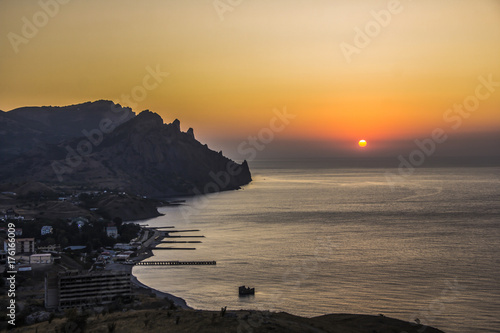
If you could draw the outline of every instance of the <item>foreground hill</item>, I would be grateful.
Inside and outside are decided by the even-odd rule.
[[[132,333],[137,332],[171,332],[184,333],[203,332],[208,333],[241,332],[308,333],[399,333],[403,332],[410,333],[444,333],[438,329],[381,316],[342,314],[334,314],[311,318],[306,318],[283,313],[277,313],[261,311],[227,311],[222,318],[219,312],[188,310],[165,310],[132,310],[93,317],[88,318],[85,331],[89,333],[106,332]],[[55,319],[50,323],[46,322],[13,330],[17,332],[51,332],[59,328],[69,328],[78,329],[77,325],[64,319]]]
[[[195,139],[193,128],[182,133],[178,119],[170,124],[164,124],[162,118],[156,113],[145,111],[136,116],[130,110],[106,101],[101,101],[60,108],[24,108],[2,113],[0,133],[9,142],[8,136],[22,139],[11,147],[2,146],[2,152],[5,157],[0,169],[0,182],[18,183],[32,181],[53,185],[108,189],[130,192],[150,196],[186,195],[237,189],[251,181],[251,175],[246,161],[239,164],[210,149]]]

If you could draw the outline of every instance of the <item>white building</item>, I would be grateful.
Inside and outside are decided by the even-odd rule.
[[[48,254],[34,254],[30,256],[30,264],[53,264],[53,259],[51,254],[50,253]]]
[[[115,238],[115,240],[118,236],[118,231],[116,226],[109,226],[106,228],[107,236],[110,237]]]
[[[16,246],[16,254],[27,253],[34,253],[35,251],[35,243],[34,238],[18,238],[15,240]],[[9,244],[5,239],[4,244],[4,250],[7,251],[10,249]]]

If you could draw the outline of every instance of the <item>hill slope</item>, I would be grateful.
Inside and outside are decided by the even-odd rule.
[[[91,102],[63,107],[46,106],[42,107],[24,107],[5,112],[0,112],[0,162],[20,155],[34,149],[45,143],[56,144],[75,137],[84,135],[82,131],[98,128],[102,119],[108,119],[116,126],[133,118],[135,115],[130,108],[125,108],[110,101],[102,101]]]
[[[109,102],[94,102],[54,110],[48,109],[39,114],[32,110],[17,109],[14,116],[8,116],[8,122],[1,121],[0,133],[11,132],[16,137],[25,139],[18,149],[9,151],[10,159],[5,159],[0,168],[0,182],[16,182],[35,181],[47,184],[93,188],[105,188],[136,193],[151,196],[186,195],[236,189],[250,182],[251,176],[246,160],[241,165],[234,162],[197,141],[194,136],[194,132],[191,128],[185,133],[180,130],[180,122],[176,120],[170,124],[164,124],[162,118],[156,113],[145,111],[136,116],[129,112],[123,114],[132,115],[130,119],[120,124],[120,117],[110,118],[109,113],[111,108],[126,110]],[[15,122],[19,125],[13,131],[7,127]],[[71,123],[63,129],[59,128],[66,120]],[[35,132],[34,140],[28,142],[25,137],[33,137]],[[69,121],[73,116],[78,121]],[[99,104],[102,108],[99,114]]]
[[[130,333],[143,331],[152,332],[173,332],[182,333],[203,332],[207,333],[242,332],[309,333],[398,333],[402,332],[413,333],[442,333],[444,332],[435,328],[381,316],[342,314],[332,314],[319,317],[309,318],[301,317],[288,314],[262,311],[230,311],[222,318],[219,312],[192,310],[162,310],[143,310],[114,313],[88,319],[85,332],[106,332],[108,327],[114,326],[116,332]],[[35,328],[40,332],[49,332],[58,328],[77,326],[65,319],[57,319],[50,323],[46,322],[16,330],[16,332],[33,332]]]

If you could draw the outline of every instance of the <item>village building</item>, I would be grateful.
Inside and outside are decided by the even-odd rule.
[[[34,253],[35,251],[35,242],[34,238],[17,238],[15,239],[16,249],[16,254],[29,253]],[[4,241],[4,251],[8,251],[9,247],[9,243],[5,240]]]
[[[29,259],[30,264],[53,264],[54,261],[52,255],[49,253],[45,254],[34,254],[30,256],[30,261]]]
[[[83,273],[76,271],[67,271],[58,273],[52,272],[47,274],[45,278],[45,307],[49,309],[64,309],[69,308],[108,304],[113,302],[120,298],[129,298],[132,296],[131,283],[131,275],[129,272],[117,271],[109,271],[89,272]]]
[[[118,236],[118,231],[116,226],[109,226],[107,227],[106,228],[106,232],[108,237],[111,237],[116,239]]]

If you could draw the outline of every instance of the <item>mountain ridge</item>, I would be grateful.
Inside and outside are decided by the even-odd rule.
[[[157,197],[206,193],[237,189],[251,181],[251,174],[246,161],[239,164],[210,149],[195,139],[193,128],[183,133],[180,128],[180,121],[176,119],[171,123],[165,124],[159,115],[148,110],[143,111],[137,115],[128,108],[124,108],[109,101],[99,101],[73,105],[68,107],[50,107],[30,118],[32,122],[27,126],[23,124],[22,118],[30,117],[39,108],[20,108],[8,112],[16,111],[13,116],[1,117],[0,138],[6,137],[10,133],[13,137],[24,138],[17,145],[17,149],[10,149],[8,158],[4,158],[0,171],[0,182],[16,182],[35,181],[55,185],[106,188]],[[65,128],[58,128],[59,124],[74,116]],[[32,141],[25,138],[33,134]],[[6,128],[11,123],[18,126]],[[2,146],[2,152],[10,147]]]

